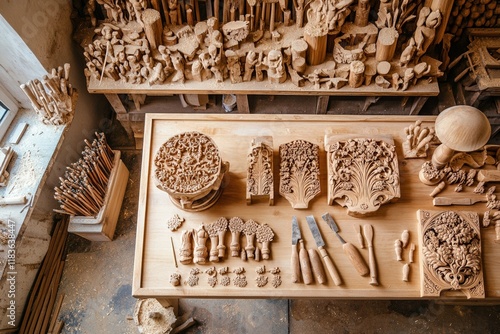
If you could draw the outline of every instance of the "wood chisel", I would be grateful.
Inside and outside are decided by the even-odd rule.
[[[292,276],[292,280],[295,284],[299,282],[300,273],[302,273],[302,279],[304,284],[308,285],[313,283],[313,277],[311,269],[311,266],[308,254],[305,248],[303,240],[301,238],[301,234],[296,217],[294,216],[292,219],[292,268],[293,272]],[[297,242],[299,245],[299,249],[297,252]]]
[[[362,277],[369,274],[369,269],[364,259],[361,255],[356,247],[352,244],[347,242],[338,234],[339,230],[338,226],[333,219],[329,213],[325,213],[322,217],[323,219],[330,227],[335,233],[341,242],[344,250],[345,254],[347,254],[349,259],[351,263]]]
[[[330,275],[334,282],[334,284],[338,286],[342,284],[341,278],[332,260],[324,247],[325,244],[315,220],[313,216],[306,216],[306,220],[312,233],[318,249]]]

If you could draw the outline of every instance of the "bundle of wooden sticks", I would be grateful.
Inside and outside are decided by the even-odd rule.
[[[108,182],[113,165],[114,153],[107,143],[106,139],[103,133],[100,134],[96,133],[96,139],[91,143],[87,140],[85,140],[86,147],[82,153],[82,158],[68,167],[64,174],[64,178],[59,178],[61,183],[60,187],[55,187],[55,193],[54,198],[59,201],[61,210],[53,210],[61,213],[78,216],[96,216],[103,205]]]

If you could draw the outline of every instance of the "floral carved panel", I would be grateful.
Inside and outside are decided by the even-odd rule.
[[[325,135],[325,146],[327,153],[328,183],[328,204],[332,206],[334,201],[347,208],[349,215],[362,216],[375,212],[383,204],[396,200],[400,197],[400,189],[398,161],[393,139],[389,137],[371,138],[352,138],[352,136],[345,136]]]
[[[419,221],[419,232],[421,260],[420,266],[421,280],[421,297],[432,297],[439,296],[444,290],[457,290],[462,292],[469,298],[485,298],[482,260],[481,241],[479,218],[477,212],[457,211],[429,211],[419,210],[417,214]]]
[[[296,140],[294,141],[280,145],[280,182],[279,193],[289,201],[294,209],[307,209],[309,201],[320,193],[319,164],[319,146],[304,140]]]
[[[247,157],[248,164],[247,175],[247,187],[246,196],[247,204],[252,204],[252,198],[269,197],[269,205],[274,205],[274,190],[273,167],[273,142],[272,137],[266,136],[268,137],[258,137],[253,139],[250,151]]]

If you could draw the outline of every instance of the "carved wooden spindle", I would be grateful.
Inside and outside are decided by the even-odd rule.
[[[214,223],[213,223],[206,225],[206,229],[210,238],[210,242],[209,261],[212,262],[217,262],[219,261],[218,252],[217,245],[218,247],[218,231]]]
[[[246,245],[245,249],[247,257],[248,258],[254,258],[254,253],[255,249],[254,242],[257,230],[259,226],[259,224],[253,220],[251,219],[245,222],[243,231],[246,237]]]
[[[274,233],[270,227],[266,224],[264,224],[259,226],[256,233],[256,237],[258,242],[262,243],[262,258],[265,260],[269,259],[270,250],[269,247],[270,242],[272,242],[274,237]]]
[[[217,222],[214,222],[215,228],[217,229],[218,237],[218,241],[219,243],[217,247],[218,251],[218,257],[221,259],[225,257],[225,253],[226,247],[224,244],[225,235],[228,227],[228,220],[224,217],[220,217],[220,218],[215,221]]]
[[[239,241],[240,237],[240,233],[243,231],[244,227],[244,222],[241,218],[237,217],[234,217],[230,219],[229,224],[229,229],[231,233],[231,242],[230,246],[231,254],[232,257],[238,257],[240,254],[240,243]]]

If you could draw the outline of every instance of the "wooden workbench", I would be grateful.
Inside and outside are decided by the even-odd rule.
[[[404,160],[402,153],[403,129],[419,119],[427,126],[433,126],[434,117],[396,116],[350,116],[240,115],[147,114],[144,141],[133,284],[134,297],[177,298],[284,298],[415,299],[420,298],[419,245],[417,239],[417,209],[436,210],[429,195],[433,188],[422,184],[418,179],[418,172],[424,159]],[[323,140],[326,131],[338,134],[354,134],[368,137],[380,134],[389,134],[394,137],[399,161],[401,196],[398,202],[384,205],[372,216],[360,219],[348,216],[344,207],[327,205],[326,177],[327,173]],[[196,213],[182,211],[171,203],[166,193],[155,187],[153,159],[158,149],[170,136],[187,131],[199,131],[211,137],[218,146],[223,160],[230,163],[229,183],[218,202],[208,210]],[[227,248],[225,261],[203,265],[184,265],[179,262],[180,235],[183,229],[197,228],[202,222],[210,223],[222,216],[229,218],[239,216],[244,220],[253,219],[262,224],[268,223],[275,232],[275,239],[271,244],[271,259],[258,262],[229,257],[230,232],[226,233],[225,244]],[[304,139],[320,145],[321,194],[310,202],[308,210],[293,210],[287,200],[278,195],[279,173],[279,145],[297,139]],[[342,276],[344,284],[336,287],[329,276],[326,286],[316,283],[309,285],[291,283],[291,223],[293,215],[297,216],[306,248],[317,248],[304,218],[308,215],[314,215],[324,238],[327,250]],[[274,146],[275,206],[270,206],[264,201],[247,206],[245,199],[246,175],[246,157],[252,137],[273,135]],[[370,277],[360,277],[343,252],[341,244],[320,216],[328,211],[339,224],[341,234],[346,241],[358,245],[353,224],[372,224],[374,228],[374,246],[380,286],[369,286]],[[481,230],[486,300],[497,302],[500,298],[500,277],[499,244],[494,244],[495,232],[492,227]],[[191,287],[185,283],[175,287],[168,283],[171,273],[180,273],[182,282],[186,281],[192,268],[198,268],[203,272],[212,265],[217,269],[227,265],[230,271],[240,266],[244,267],[248,285],[243,288],[232,285],[235,274],[230,273],[231,285],[210,287],[207,282],[208,274],[199,274],[199,285]],[[408,260],[408,248],[403,251],[404,262],[395,261],[394,242],[406,228],[410,233],[410,242],[416,243],[415,262],[411,265],[410,282],[402,282],[402,267]],[[269,270],[278,266],[281,271],[282,285],[275,289],[271,284],[272,275],[268,272],[269,283],[263,287],[256,287],[256,268],[263,265]],[[167,220],[175,214],[187,219],[175,233],[167,229]],[[485,203],[465,207],[453,207],[454,210],[485,211]],[[440,297],[447,300],[463,299],[461,292]],[[453,196],[453,187],[448,187],[443,194]],[[368,263],[368,250],[359,250]],[[172,243],[178,264],[176,269]],[[239,241],[245,245],[244,236]],[[473,192],[469,186],[465,191]]]

